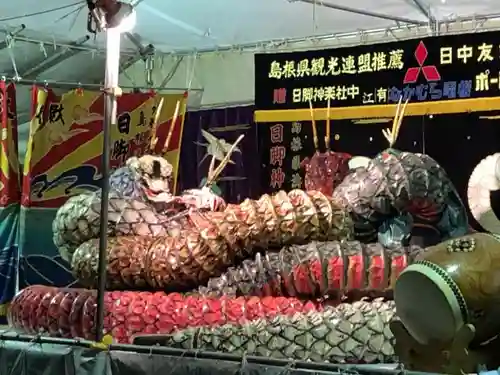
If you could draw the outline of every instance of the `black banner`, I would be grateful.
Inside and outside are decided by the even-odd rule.
[[[313,51],[255,55],[255,101],[257,110],[308,108],[310,100],[315,107],[325,107],[329,98],[333,107],[341,107],[396,103],[402,97],[413,102],[477,98],[498,96],[500,92],[500,32],[485,32],[481,33],[433,37],[381,44]]]

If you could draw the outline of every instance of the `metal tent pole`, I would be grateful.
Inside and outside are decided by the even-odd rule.
[[[90,90],[100,90],[104,88],[103,85],[86,83],[74,82],[37,80],[23,79],[24,78],[7,77],[5,74],[1,79],[8,81],[21,85],[31,85],[35,84],[49,86],[54,88],[65,89],[69,89],[78,88]],[[137,87],[131,86],[120,86],[121,89],[126,90],[142,90],[165,91],[194,91],[203,91],[203,89],[197,88],[190,88],[175,87],[171,88],[157,87],[149,87],[141,86]]]
[[[106,90],[105,93],[103,135],[102,172],[102,184],[100,214],[100,230],[98,272],[97,322],[96,323],[96,342],[102,341],[104,333],[104,296],[106,287],[107,265],[107,240],[108,218],[109,188],[110,164],[111,138],[111,126],[116,125],[117,111],[117,98],[113,89],[118,87],[119,76],[120,42],[121,34],[118,28],[109,28],[106,32],[106,48],[105,85]]]
[[[173,49],[168,52],[157,51],[157,55],[172,56],[190,56],[194,54],[211,53],[217,53],[229,51],[238,51],[259,49],[266,46],[281,45],[284,43],[291,44],[306,42],[313,40],[318,41],[336,39],[349,39],[349,42],[344,45],[338,45],[334,48],[339,48],[345,46],[350,46],[357,43],[351,41],[352,37],[361,34],[366,35],[384,33],[387,29],[395,32],[402,31],[401,39],[410,37],[407,32],[419,27],[419,25],[414,26],[408,23],[407,27],[386,27],[378,29],[372,29],[357,31],[331,33],[292,38],[280,38],[259,40],[247,43],[229,44],[203,48]],[[444,30],[437,30],[444,34],[449,34],[445,26],[455,23],[460,24],[460,28],[456,32],[470,32],[496,30],[500,29],[500,22],[497,21],[500,17],[500,13],[490,13],[486,14],[477,14],[466,16],[452,17],[445,18],[438,20]],[[52,40],[32,38],[16,35],[15,39],[19,41],[36,44],[43,44],[52,46],[54,43]],[[101,52],[102,48],[78,46],[72,46],[67,43],[62,43],[56,42],[57,46],[93,52]],[[122,51],[122,55],[136,56],[137,50]],[[0,33],[8,34],[10,30],[0,27]],[[491,25],[485,23],[485,22],[492,23]]]
[[[76,55],[84,51],[81,50],[77,50],[69,48],[65,48],[60,51],[53,53],[40,63],[33,66],[21,74],[24,76],[30,78],[35,78],[44,72],[55,66]],[[89,34],[71,43],[73,45],[82,45],[86,43],[90,38]]]
[[[245,43],[220,45],[215,47],[211,47],[194,49],[176,49],[165,55],[180,56],[190,56],[195,53],[199,55],[207,53],[238,52],[246,51],[268,53],[287,52],[291,51],[292,46],[302,51],[307,50],[323,48],[338,48],[347,47],[368,43],[363,38],[355,39],[356,36],[364,37],[381,35],[382,39],[372,40],[368,41],[371,44],[388,42],[425,36],[431,36],[430,32],[415,34],[423,26],[407,24],[403,27],[398,26],[345,32],[340,31],[335,33],[321,34],[317,35],[313,34],[301,37],[266,39]],[[447,35],[459,33],[469,33],[473,32],[499,30],[500,28],[500,13],[493,13],[491,14],[480,14],[472,16],[460,17],[439,20],[440,35]],[[293,46],[295,44],[306,43],[312,41],[316,42],[325,41],[333,41],[334,45],[323,45]],[[459,27],[455,30],[447,30],[447,26],[451,26],[456,23]],[[387,38],[388,34],[394,37]],[[280,47],[288,46],[288,48],[280,48]]]
[[[436,18],[432,14],[430,5],[426,4],[421,0],[411,0],[422,14],[426,16],[430,23],[434,23],[436,22]]]
[[[301,2],[324,7],[336,10],[370,17],[392,21],[410,24],[415,25],[424,26],[429,23],[426,21],[417,20],[408,18],[374,12],[364,9],[357,9],[342,5],[334,4],[319,0],[288,0],[291,2]]]

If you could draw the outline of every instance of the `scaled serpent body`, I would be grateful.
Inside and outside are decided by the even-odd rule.
[[[417,225],[431,228],[438,232],[442,240],[467,234],[468,223],[466,210],[453,184],[442,167],[428,155],[388,149],[372,159],[366,168],[358,168],[346,177],[335,189],[333,195],[334,199],[342,204],[351,214],[355,223],[356,237],[361,240],[370,242],[376,239],[386,247],[406,245],[411,235],[413,227]]]

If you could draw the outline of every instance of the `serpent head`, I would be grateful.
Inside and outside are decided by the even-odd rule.
[[[345,177],[349,172],[349,160],[351,159],[351,155],[344,153],[329,151],[323,153],[317,152],[310,158],[305,158],[301,163],[301,167],[303,167],[305,171],[305,186],[306,190],[315,190],[320,191],[324,194],[331,196],[335,188]]]
[[[127,160],[126,164],[133,174],[140,188],[148,200],[155,202],[163,202],[172,200],[172,195],[171,188],[173,167],[167,160],[159,156],[151,155],[144,155],[140,157],[133,157]]]
[[[376,158],[389,159],[387,158],[394,157],[398,157],[402,152],[396,149],[392,148],[388,148],[380,153]]]

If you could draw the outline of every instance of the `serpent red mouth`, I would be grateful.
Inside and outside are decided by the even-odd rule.
[[[165,191],[161,190],[154,190],[147,187],[144,187],[145,194],[151,197],[155,197],[162,193],[165,193]]]
[[[144,193],[149,200],[155,202],[167,202],[171,201],[173,197],[169,191],[167,190],[158,190],[152,189],[146,186],[143,186],[143,189]]]

